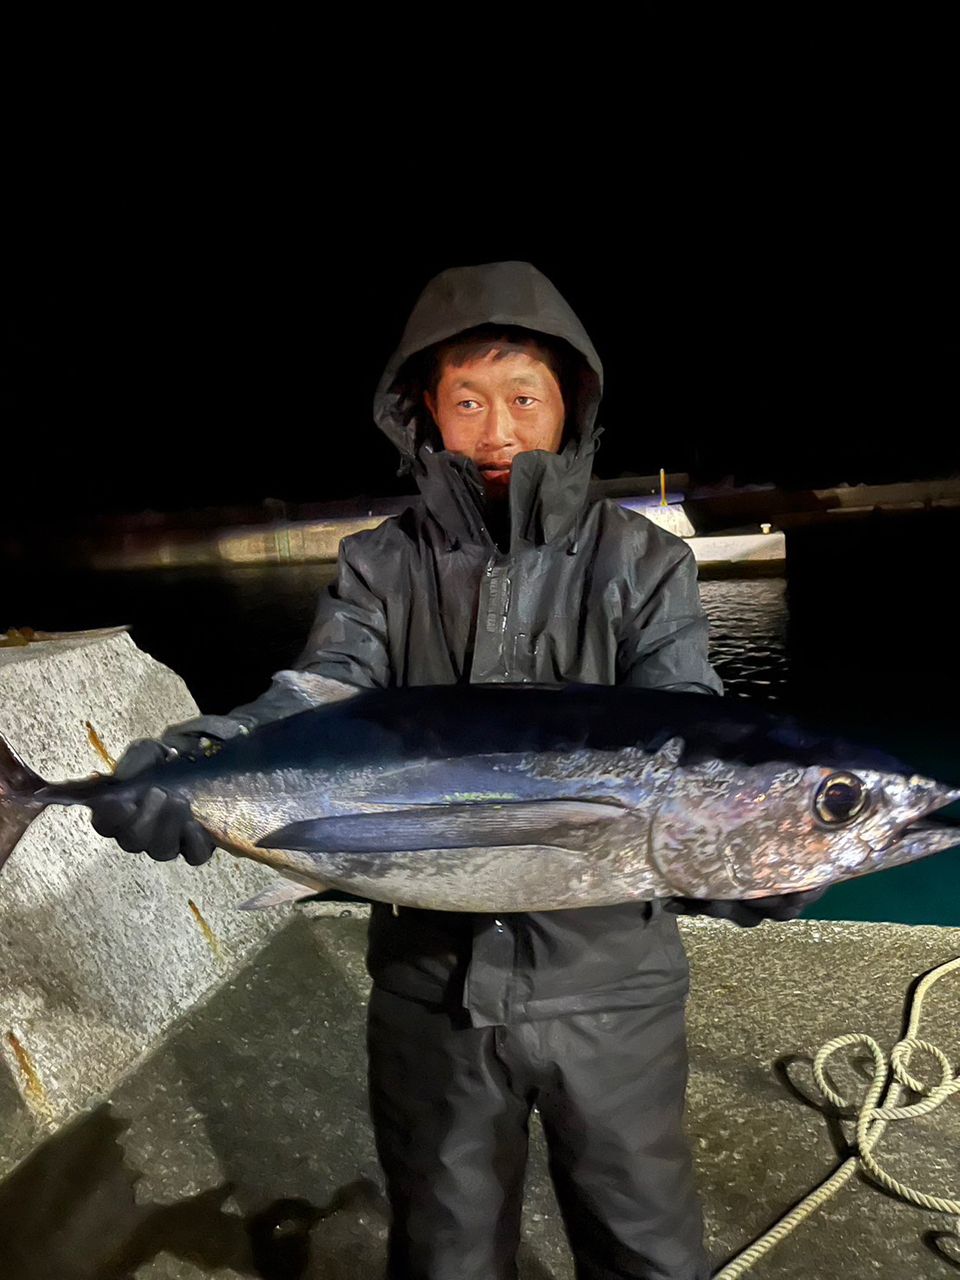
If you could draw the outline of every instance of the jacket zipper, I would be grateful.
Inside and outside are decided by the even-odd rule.
[[[505,655],[505,640],[511,593],[511,579],[508,575],[509,557],[498,563],[496,556],[492,556],[486,567],[486,575],[488,582],[484,628],[488,635],[496,634],[500,666],[499,674],[505,677],[510,674]]]

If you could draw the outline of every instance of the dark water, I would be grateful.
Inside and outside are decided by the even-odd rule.
[[[850,525],[788,534],[788,569],[786,578],[702,582],[702,600],[711,620],[711,656],[730,696],[742,696],[813,714],[868,735],[880,745],[908,754],[914,764],[960,784],[958,630],[954,617],[953,553],[960,545],[960,512],[945,511],[906,516],[879,516]],[[181,674],[204,712],[224,712],[264,691],[272,672],[293,663],[306,640],[318,595],[333,575],[327,565],[88,574],[8,572],[0,608],[0,628],[25,625],[47,630],[91,628],[127,622],[138,645]],[[809,914],[820,917],[960,924],[960,850],[834,887]]]

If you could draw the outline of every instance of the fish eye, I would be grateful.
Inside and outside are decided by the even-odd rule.
[[[870,793],[861,779],[851,773],[836,773],[825,779],[818,789],[814,801],[817,814],[822,821],[830,825],[838,825],[847,823],[860,816],[866,809]]]

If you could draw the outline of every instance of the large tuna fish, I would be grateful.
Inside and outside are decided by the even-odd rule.
[[[197,818],[224,850],[268,864],[296,882],[256,904],[331,887],[394,904],[447,910],[524,912],[607,904],[652,897],[747,898],[805,890],[925,857],[960,843],[956,829],[920,820],[960,797],[960,790],[915,773],[896,759],[738,700],[603,686],[528,687],[458,685],[369,691],[264,726],[206,756],[174,759],[125,783],[105,776],[45,784],[0,740],[0,864],[35,815],[49,804],[82,804],[99,791],[138,793],[156,785],[187,800]]]

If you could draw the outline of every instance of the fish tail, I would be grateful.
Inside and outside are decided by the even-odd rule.
[[[31,822],[45,806],[45,802],[35,797],[46,784],[43,779],[25,764],[0,734],[0,869],[11,854]]]

